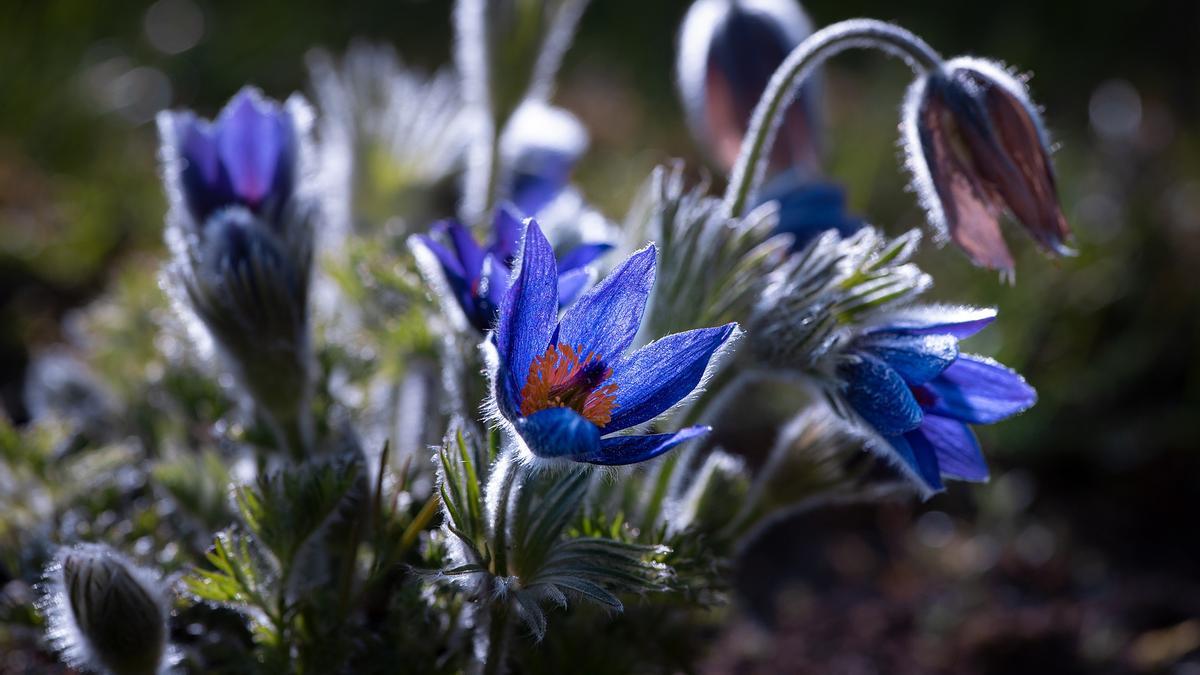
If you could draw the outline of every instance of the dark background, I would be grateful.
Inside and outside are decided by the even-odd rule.
[[[925,505],[838,508],[801,516],[767,534],[745,559],[747,620],[730,628],[712,670],[844,672],[1200,672],[1200,489],[1200,360],[1200,138],[1200,2],[972,2],[809,1],[805,5],[818,26],[857,15],[896,20],[945,54],[989,55],[1035,75],[1030,85],[1056,141],[1061,199],[1078,239],[1079,257],[1048,261],[1013,227],[1007,234],[1018,255],[1017,285],[1007,287],[951,249],[925,248],[920,262],[935,278],[934,299],[1000,307],[999,324],[966,345],[1020,369],[1042,394],[1037,409],[981,435],[995,469],[987,487],[957,486]],[[277,97],[308,88],[304,54],[317,45],[340,53],[355,37],[393,44],[405,61],[428,70],[450,61],[449,1],[303,2],[169,2],[118,2],[9,0],[0,4],[0,385],[5,413],[19,422],[26,417],[20,394],[28,355],[58,339],[62,315],[100,293],[119,264],[156,265],[161,258],[162,198],[156,176],[153,113],[163,106],[187,106],[211,114],[246,81]],[[677,156],[701,163],[684,127],[672,80],[675,32],[687,4],[683,1],[593,0],[559,78],[558,101],[584,119],[594,143],[577,176],[589,198],[617,220],[651,166]],[[830,66],[825,87],[828,172],[847,187],[854,210],[895,235],[923,221],[898,165],[896,110],[909,76],[903,66],[873,54],[847,54]],[[194,31],[199,12],[200,36],[165,32],[195,45],[177,54],[164,53],[161,22],[182,21]]]

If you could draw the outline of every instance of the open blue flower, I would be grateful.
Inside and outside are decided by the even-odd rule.
[[[558,317],[557,266],[552,248],[537,224],[529,218],[518,268],[501,305],[496,331],[498,366],[494,379],[496,406],[534,456],[608,465],[630,464],[647,460],[710,430],[698,425],[672,433],[620,435],[614,433],[655,419],[693,391],[699,384],[715,352],[733,336],[736,323],[673,334],[626,354],[639,328],[654,279],[657,252],[653,245],[635,253]]]
[[[435,256],[455,297],[471,325],[483,333],[492,328],[497,312],[508,286],[521,228],[520,215],[512,206],[506,204],[498,208],[493,222],[494,228],[490,241],[482,248],[463,224],[453,220],[442,221],[433,227],[432,236],[420,235],[416,239]],[[563,255],[558,261],[558,299],[561,306],[567,305],[577,297],[590,280],[588,265],[612,247],[605,243],[582,244]],[[439,239],[447,240],[449,247],[442,244]]]
[[[1036,391],[1017,373],[988,358],[958,353],[958,341],[974,334],[995,320],[995,310],[961,308],[929,307],[894,316],[886,325],[868,330],[849,344],[847,358],[838,365],[844,399],[884,440],[906,474],[913,478],[926,495],[943,490],[942,477],[979,482],[988,478],[988,468],[970,424],[992,424],[1028,409],[1036,402]]]
[[[292,112],[264,97],[256,88],[244,87],[225,107],[214,121],[210,122],[188,111],[166,113],[164,125],[164,141],[172,143],[179,158],[179,184],[191,216],[201,226],[218,210],[235,205],[244,207],[273,225],[278,226],[282,208],[291,197],[296,179],[298,134]]]

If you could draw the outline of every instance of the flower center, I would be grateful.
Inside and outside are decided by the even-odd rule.
[[[600,357],[591,352],[581,360],[579,356],[582,347],[574,347],[564,344],[550,346],[532,362],[527,380],[522,390],[521,415],[526,417],[542,410],[559,407],[570,408],[594,424],[602,427],[610,421],[615,402],[616,384],[599,385],[611,376],[612,371]]]

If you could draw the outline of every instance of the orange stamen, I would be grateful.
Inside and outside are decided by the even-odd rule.
[[[600,385],[612,375],[612,368],[597,369],[604,364],[593,352],[581,360],[578,355],[582,348],[564,344],[550,346],[532,362],[526,382],[522,389],[520,414],[524,417],[549,408],[561,407],[570,408],[594,424],[602,427],[610,421],[615,402],[616,384]]]

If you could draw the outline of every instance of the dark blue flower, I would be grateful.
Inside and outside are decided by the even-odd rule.
[[[434,225],[430,235],[418,235],[417,240],[435,256],[454,295],[469,322],[482,333],[490,330],[509,282],[521,229],[521,215],[509,204],[498,207],[493,223],[494,228],[490,241],[481,248],[468,229],[458,221],[448,220]],[[565,306],[575,299],[591,279],[587,266],[612,247],[605,243],[588,243],[579,246],[564,254],[558,262],[558,289],[560,306]]]
[[[775,229],[776,234],[785,233],[793,236],[793,250],[800,250],[820,234],[828,230],[837,230],[841,236],[847,237],[858,231],[864,224],[862,220],[847,213],[845,193],[841,187],[832,183],[804,180],[794,171],[786,171],[775,177],[763,188],[759,198],[760,203],[775,201],[779,206],[778,223]]]
[[[165,113],[164,140],[172,144],[180,160],[177,164],[179,186],[192,217],[198,225],[203,225],[214,212],[229,206],[243,206],[278,228],[282,209],[291,197],[295,186],[298,145],[298,134],[292,113],[265,97],[255,88],[245,87],[232,98],[214,121],[205,120],[188,111]]]
[[[994,310],[930,307],[895,316],[885,326],[869,329],[850,343],[846,356],[837,368],[846,402],[882,437],[906,474],[915,480],[925,495],[943,490],[942,477],[976,482],[988,479],[986,463],[970,424],[992,424],[1030,408],[1036,401],[1036,393],[1019,374],[988,358],[958,353],[958,342],[987,326],[995,318]]]
[[[640,435],[613,435],[617,432],[653,420],[697,388],[715,352],[733,336],[737,324],[694,330],[667,336],[626,355],[639,327],[655,276],[656,251],[653,245],[633,255],[558,317],[558,271],[552,247],[532,218],[527,223],[520,263],[501,305],[496,336],[498,366],[494,378],[496,406],[534,456],[608,465],[630,464],[650,459],[685,441],[708,432],[708,427],[694,426],[673,433]]]

